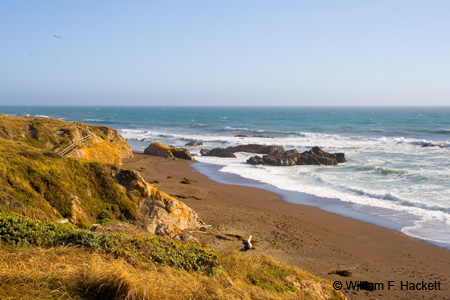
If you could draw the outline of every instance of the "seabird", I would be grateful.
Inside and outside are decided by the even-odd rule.
[[[57,35],[54,34],[53,36],[56,38],[61,39],[61,37]]]

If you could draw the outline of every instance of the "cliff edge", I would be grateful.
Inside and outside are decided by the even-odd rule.
[[[0,137],[7,140],[19,141],[37,148],[52,151],[63,156],[84,158],[101,163],[113,164],[117,166],[122,165],[122,159],[131,157],[133,156],[131,148],[123,137],[115,130],[105,126],[95,126],[86,124],[79,122],[69,122],[59,119],[32,117],[17,117],[0,115]]]

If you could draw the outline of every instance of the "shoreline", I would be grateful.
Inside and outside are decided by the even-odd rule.
[[[226,234],[247,237],[252,234],[256,250],[248,252],[242,255],[265,254],[299,267],[314,274],[332,281],[350,282],[365,281],[373,283],[383,283],[384,287],[372,292],[361,290],[344,292],[350,299],[393,298],[429,298],[444,299],[450,292],[450,251],[395,231],[321,210],[317,208],[283,201],[281,196],[268,191],[250,187],[220,183],[213,181],[193,168],[190,161],[174,161],[135,152],[135,158],[125,159],[123,168],[130,168],[139,171],[148,182],[157,181],[158,188],[179,199],[195,210],[203,221],[211,227],[207,234],[198,234],[197,237],[217,251],[238,250],[242,247],[240,240],[231,238]],[[440,282],[441,290],[414,291],[401,289],[400,283],[407,281],[413,283],[425,282],[429,283]],[[351,277],[342,277],[335,274],[327,274],[335,270],[347,270],[352,272]],[[191,184],[181,184],[180,181],[185,177],[191,180]],[[394,284],[388,291],[388,280]]]
[[[242,177],[236,174],[224,173],[219,174],[219,170],[222,166],[205,163],[196,161],[189,166],[201,174],[205,175],[208,179],[218,183],[261,189],[279,195],[283,202],[314,207],[326,212],[355,220],[398,232],[423,241],[428,244],[448,250],[450,250],[450,243],[446,243],[432,240],[428,240],[406,234],[401,230],[406,226],[414,226],[414,221],[421,221],[414,216],[404,213],[396,218],[402,218],[403,224],[379,216],[375,213],[384,213],[388,215],[393,212],[389,209],[379,208],[367,205],[359,205],[360,209],[356,209],[356,204],[351,202],[345,202],[337,199],[322,197],[305,193],[293,191],[283,190],[275,186],[250,179]],[[366,209],[372,212],[363,211]]]

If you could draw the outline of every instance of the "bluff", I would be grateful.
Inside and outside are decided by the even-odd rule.
[[[17,117],[0,115],[0,137],[7,140],[19,141],[39,149],[48,150],[64,156],[84,158],[102,163],[114,164],[118,166],[122,165],[122,158],[128,158],[133,156],[131,148],[123,137],[115,130],[105,126],[98,126],[90,125],[79,122],[68,122],[60,119],[29,117]]]
[[[103,126],[93,126],[46,118],[29,118],[0,116],[0,210],[8,210],[21,213],[27,216],[44,220],[66,219],[75,224],[88,228],[93,223],[107,224],[116,221],[124,221],[138,226],[151,233],[174,237],[187,228],[198,228],[201,224],[197,214],[183,203],[161,191],[155,186],[148,183],[135,171],[119,169],[123,157],[128,157],[132,155],[130,147],[117,131]],[[65,154],[61,149],[67,149],[67,144],[76,146]],[[79,144],[74,142],[87,136],[86,141]]]

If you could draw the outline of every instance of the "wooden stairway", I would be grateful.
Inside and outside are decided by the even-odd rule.
[[[82,137],[64,148],[57,151],[58,154],[64,156],[68,154],[77,148],[88,142],[90,138],[90,134],[88,126],[83,124],[80,122],[76,122],[75,125],[77,128],[81,133]]]

